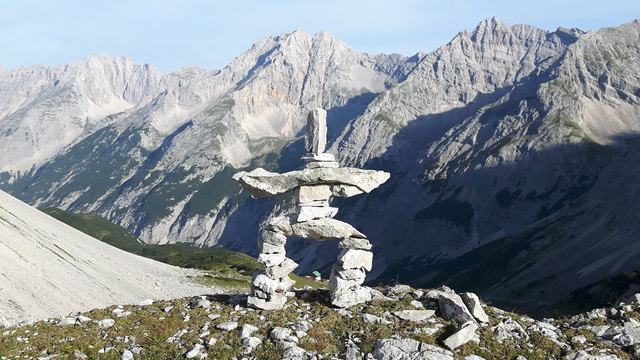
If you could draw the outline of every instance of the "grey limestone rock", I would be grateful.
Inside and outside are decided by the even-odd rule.
[[[332,294],[338,295],[351,290],[354,290],[360,286],[364,281],[364,277],[357,279],[344,279],[337,275],[333,273],[329,281],[329,289]]]
[[[262,254],[284,254],[286,253],[284,245],[275,245],[264,242],[260,245],[260,250]]]
[[[368,170],[353,168],[320,168],[299,170],[281,174],[270,172],[261,168],[258,168],[249,172],[240,172],[235,174],[233,178],[241,183],[256,198],[260,198],[269,197],[291,191],[303,185],[333,184],[340,185],[349,185],[354,186],[366,193],[370,192],[389,179],[390,174],[384,171]]]
[[[245,324],[240,328],[239,335],[241,339],[244,339],[250,337],[255,331],[259,330],[259,328],[253,325],[249,324]]]
[[[99,326],[102,328],[108,328],[114,325],[115,324],[115,320],[107,318],[108,319],[104,319],[97,321],[98,326]]]
[[[238,323],[234,321],[228,321],[216,325],[215,328],[221,330],[227,331],[231,331],[237,328],[238,327]]]
[[[364,193],[362,192],[364,191],[355,186],[351,185],[332,185],[331,189],[333,196],[342,197],[350,197]]]
[[[351,249],[345,249],[339,254],[338,259],[343,269],[364,269],[370,271],[372,267],[373,255],[370,251]]]
[[[371,314],[363,314],[359,316],[365,323],[369,323],[387,325],[393,323],[390,321],[375,315]]]
[[[329,207],[302,206],[300,206],[299,211],[297,217],[297,222],[305,222],[311,220],[326,218],[333,218],[337,213],[339,208]]]
[[[250,353],[254,351],[262,342],[263,341],[259,338],[250,336],[246,336],[248,337],[242,338],[241,344],[245,349],[245,353]]]
[[[343,269],[340,267],[337,268],[334,268],[336,272],[335,276],[336,275],[345,280],[356,280],[362,282],[363,282],[366,276],[365,270],[361,269]]]
[[[247,306],[259,309],[266,310],[275,310],[282,309],[285,304],[287,300],[287,296],[280,294],[270,294],[268,299],[262,299],[255,296],[249,296],[247,300]]]
[[[489,318],[483,309],[480,300],[476,294],[468,292],[464,293],[461,293],[460,296],[467,308],[477,321],[484,323],[489,323]]]
[[[333,194],[330,185],[311,185],[309,186],[301,186],[296,190],[296,194],[298,199],[298,204],[303,204],[308,203],[314,201],[325,201],[330,199]]]
[[[126,349],[122,352],[121,356],[121,360],[134,360],[134,355],[132,351],[128,349]]]
[[[305,137],[305,147],[308,152],[312,154],[319,154],[324,153],[327,136],[327,130],[326,119],[327,113],[324,109],[316,108],[309,112],[307,119],[307,129]]]
[[[443,290],[435,290],[429,291],[426,295],[427,298],[434,299],[438,302],[440,316],[441,316],[448,321],[454,321],[459,324],[463,324],[470,321],[475,322],[473,315],[468,310],[461,297],[454,292],[447,288]]]
[[[289,258],[285,258],[279,265],[275,266],[268,267],[264,269],[264,274],[268,277],[274,279],[278,279],[283,278],[287,276],[299,265]]]
[[[453,354],[449,351],[432,345],[427,344],[411,339],[381,339],[376,342],[373,353],[374,359],[379,360],[454,360]]]
[[[371,298],[371,294],[370,290],[363,287],[359,287],[353,290],[349,290],[338,294],[331,294],[331,304],[337,307],[346,308],[369,301]]]
[[[504,341],[510,339],[516,338],[521,339],[519,338],[529,339],[529,336],[522,326],[510,317],[502,320],[499,324],[495,325],[492,329],[496,337],[500,341]]]
[[[266,267],[270,267],[277,266],[281,264],[285,261],[286,257],[287,256],[283,253],[275,253],[271,254],[263,253],[258,256],[258,261],[264,265]]]
[[[470,321],[462,325],[456,332],[445,339],[443,343],[448,349],[452,350],[467,343],[471,341],[479,343],[479,336],[476,332],[478,329],[478,325],[474,322]]]
[[[372,247],[371,243],[367,239],[350,237],[342,239],[338,244],[338,247],[344,249],[370,250]]]
[[[260,235],[258,243],[260,247],[262,243],[263,244],[268,244],[276,246],[285,246],[287,238],[283,235],[274,231],[267,230],[263,230]],[[288,221],[286,225],[288,227]]]
[[[290,290],[295,283],[296,282],[288,277],[288,276],[281,279],[274,279],[270,278],[264,274],[258,273],[252,281],[252,286],[256,287],[269,294],[278,293],[285,293]]]
[[[205,348],[204,345],[200,344],[196,344],[185,354],[185,358],[190,359],[194,358],[198,356],[203,352]]]
[[[291,329],[283,327],[274,327],[270,333],[270,338],[275,341],[279,341],[292,342],[296,343],[298,342],[298,338],[293,335]]]
[[[577,352],[566,355],[564,359],[567,360],[621,360],[617,356],[610,354],[596,354],[598,355],[587,353],[589,352],[582,350],[577,351]]]
[[[341,221],[329,218],[312,220],[301,223],[295,223],[291,225],[291,232],[285,233],[286,235],[319,240],[325,240],[338,239],[348,237],[364,238],[366,236],[349,224]]]
[[[307,351],[297,346],[292,346],[284,351],[282,360],[308,360]]]
[[[406,321],[419,322],[423,322],[428,319],[435,315],[435,310],[401,310],[393,312],[394,315],[401,319]]]
[[[407,285],[399,284],[398,285],[390,286],[391,287],[386,287],[385,290],[386,295],[395,297],[399,298],[403,298],[406,295],[412,291],[411,287]]]

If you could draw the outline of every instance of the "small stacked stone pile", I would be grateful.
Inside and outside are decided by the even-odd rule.
[[[339,307],[348,307],[371,300],[371,294],[369,290],[361,287],[366,277],[366,273],[372,269],[373,253],[368,251],[373,247],[367,239],[349,237],[344,239],[339,242],[338,246],[343,249],[338,257],[338,264],[333,267],[330,279],[329,286],[332,298],[332,304]]]
[[[260,235],[258,242],[261,252],[258,260],[265,268],[257,273],[254,277],[251,284],[252,296],[248,298],[248,305],[257,308],[269,310],[282,308],[286,302],[288,292],[296,282],[289,278],[289,274],[299,265],[293,261],[286,257],[285,246],[287,237],[277,232],[269,230],[265,230]]]
[[[273,218],[262,232],[258,242],[261,252],[258,260],[266,267],[257,273],[252,282],[252,293],[248,300],[248,305],[262,309],[280,309],[284,304],[294,282],[287,276],[298,266],[293,260],[286,258],[285,245],[288,236],[324,240],[341,239],[338,246],[343,249],[338,258],[339,262],[332,270],[329,286],[333,306],[348,307],[371,299],[370,291],[362,287],[367,271],[371,271],[373,255],[370,251],[371,245],[364,235],[347,223],[333,219],[339,209],[329,205],[333,196],[347,197],[370,192],[389,179],[389,173],[380,171],[351,168],[340,168],[333,155],[324,152],[326,144],[326,111],[317,108],[308,115],[308,128],[305,140],[308,153],[301,158],[307,162],[305,169],[282,174],[272,173],[260,168],[248,172],[240,172],[233,177],[256,198],[270,197],[294,190],[298,204],[297,213],[291,216]]]

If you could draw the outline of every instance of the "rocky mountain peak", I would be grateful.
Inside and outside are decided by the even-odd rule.
[[[496,17],[491,17],[480,22],[471,33],[472,40],[480,39],[481,41],[485,39],[489,40],[501,36],[505,33],[510,32],[511,28],[505,23],[501,20]]]

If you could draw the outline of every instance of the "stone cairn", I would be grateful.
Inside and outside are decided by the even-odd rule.
[[[347,223],[333,219],[339,209],[329,205],[332,196],[349,197],[364,193],[368,193],[388,180],[390,174],[382,171],[340,167],[334,156],[325,152],[327,128],[326,123],[326,111],[322,109],[314,109],[308,114],[305,141],[307,154],[301,158],[307,163],[304,169],[280,174],[267,171],[261,168],[248,172],[239,172],[233,176],[255,198],[264,198],[294,191],[298,202],[297,214],[290,216],[282,216],[271,219],[259,236],[258,243],[261,253],[258,258],[265,268],[257,272],[252,281],[251,294],[248,299],[248,306],[267,310],[283,308],[288,296],[294,296],[290,291],[295,282],[287,276],[299,265],[292,260],[286,257],[285,246],[288,236],[315,239],[320,241],[341,239],[338,245],[342,250],[338,257],[338,264],[332,269],[329,285],[332,305],[339,307],[348,307],[371,300],[370,290],[362,287],[366,274],[372,267],[373,254],[369,251],[372,247],[366,236]]]

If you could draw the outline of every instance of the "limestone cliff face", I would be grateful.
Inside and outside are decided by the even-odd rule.
[[[634,270],[631,262],[616,263],[612,254],[633,237],[637,227],[622,214],[633,209],[636,202],[615,201],[624,194],[634,197],[627,175],[636,167],[633,138],[640,129],[640,21],[590,32],[565,29],[550,32],[525,25],[508,26],[496,18],[483,21],[472,32],[462,31],[448,44],[431,53],[412,56],[361,54],[327,33],[309,35],[299,31],[262,40],[219,72],[188,68],[166,76],[135,65],[142,75],[128,76],[129,82],[105,85],[99,94],[117,94],[114,99],[97,103],[116,108],[111,114],[88,117],[92,127],[77,125],[65,141],[32,135],[44,144],[57,143],[46,156],[37,159],[26,150],[16,151],[2,163],[1,186],[32,203],[100,213],[138,233],[147,243],[183,242],[199,245],[219,245],[255,253],[257,228],[272,212],[286,212],[291,203],[284,199],[250,203],[230,176],[240,169],[292,170],[302,165],[298,158],[304,150],[299,139],[307,110],[319,106],[328,110],[329,148],[344,164],[390,171],[391,181],[369,196],[345,200],[338,215],[371,237],[376,252],[374,274],[381,279],[399,279],[423,286],[451,280],[472,288],[461,264],[496,275],[473,290],[500,297],[515,293],[545,301],[616,271]],[[48,67],[0,71],[0,78],[11,79],[30,70],[29,81],[0,82],[1,103],[0,142],[19,148],[18,129],[29,129],[31,102],[16,100],[15,92],[25,92],[39,82],[44,89],[55,87]],[[328,269],[335,258],[334,244],[292,243],[290,254],[305,269]],[[566,268],[549,266],[545,260],[557,257],[569,253],[576,259]],[[51,122],[64,124],[69,118],[53,112]],[[568,235],[580,239],[557,248]],[[97,97],[89,90],[80,92],[82,99]],[[487,259],[501,258],[492,268]],[[79,102],[73,109],[86,109]]]
[[[2,132],[0,139],[0,146],[3,150],[0,156],[0,172],[13,179],[26,173],[34,167],[39,167],[59,153],[62,149],[82,139],[93,130],[109,124],[114,120],[112,116],[149,101],[158,92],[162,82],[162,76],[150,66],[134,65],[129,59],[123,58],[114,59],[101,55],[86,58],[81,62],[51,67],[39,66],[22,67],[15,70],[0,70],[0,121]]]
[[[18,172],[28,170],[34,163],[25,168],[7,166],[3,180],[13,189],[27,188],[23,196],[38,205],[55,204],[67,209],[98,212],[134,230],[147,242],[160,243],[183,241],[204,245],[216,245],[224,229],[226,219],[237,205],[237,200],[229,201],[239,191],[229,178],[233,168],[240,168],[258,161],[273,163],[273,155],[302,130],[308,109],[319,106],[334,109],[329,120],[338,124],[351,119],[378,93],[397,82],[396,77],[403,73],[404,57],[397,55],[370,55],[357,52],[326,32],[312,35],[297,30],[290,34],[265,38],[220,71],[209,72],[196,68],[187,68],[168,75],[153,73],[158,80],[153,88],[143,93],[152,94],[141,99],[127,98],[127,104],[92,128],[78,127],[66,143],[59,142],[48,156],[53,160],[22,178]],[[101,76],[108,71],[87,68],[78,63],[79,68],[102,81],[112,81]],[[30,119],[15,111],[11,115],[17,125],[28,126]],[[30,158],[17,150],[6,154],[16,161],[30,162]],[[20,146],[15,137],[7,136],[2,139],[10,146]],[[45,136],[41,141],[50,142]]]

